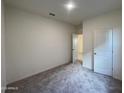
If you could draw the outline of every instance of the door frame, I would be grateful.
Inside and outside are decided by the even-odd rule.
[[[92,33],[92,56],[91,54],[92,58],[92,70],[94,73],[94,31],[96,30],[93,30]],[[113,76],[113,28],[96,28],[99,29],[111,29],[112,31],[112,78]]]
[[[72,44],[71,49],[71,58],[72,56],[71,60],[72,58],[72,63],[74,63],[73,60],[73,49],[74,51],[73,46],[73,37],[75,34],[77,39],[78,39],[78,35],[82,35],[82,40],[83,38],[83,34],[81,33],[72,33],[72,42],[71,46]],[[82,53],[82,60],[81,65],[83,65],[83,52]],[[83,39],[82,41],[82,48],[83,46]],[[78,50],[78,48],[76,49]],[[83,47],[82,50],[83,51]],[[78,53],[78,51],[76,52]],[[77,44],[77,46],[78,46],[78,45]],[[77,55],[78,55],[79,54],[77,54]],[[78,57],[77,56],[77,58],[78,58]]]

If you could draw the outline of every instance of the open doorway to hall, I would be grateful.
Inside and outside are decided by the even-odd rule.
[[[81,63],[82,65],[83,61],[82,62],[83,54],[83,35],[82,34],[78,34],[77,37],[77,48],[78,46],[77,51],[77,61]]]
[[[78,33],[73,33],[72,38],[72,42],[73,40],[72,45],[72,59],[73,63],[78,63],[83,64],[83,34],[82,33],[78,34],[80,33],[76,34]]]

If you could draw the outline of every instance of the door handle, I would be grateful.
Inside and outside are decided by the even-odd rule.
[[[96,55],[96,53],[93,54]]]

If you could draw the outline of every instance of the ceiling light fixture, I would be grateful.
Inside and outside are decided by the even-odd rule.
[[[73,2],[69,2],[69,3],[65,5],[68,10],[71,10],[75,8],[75,4]]]

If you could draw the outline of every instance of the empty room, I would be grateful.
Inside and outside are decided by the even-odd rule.
[[[122,93],[122,0],[1,0],[1,93]]]

